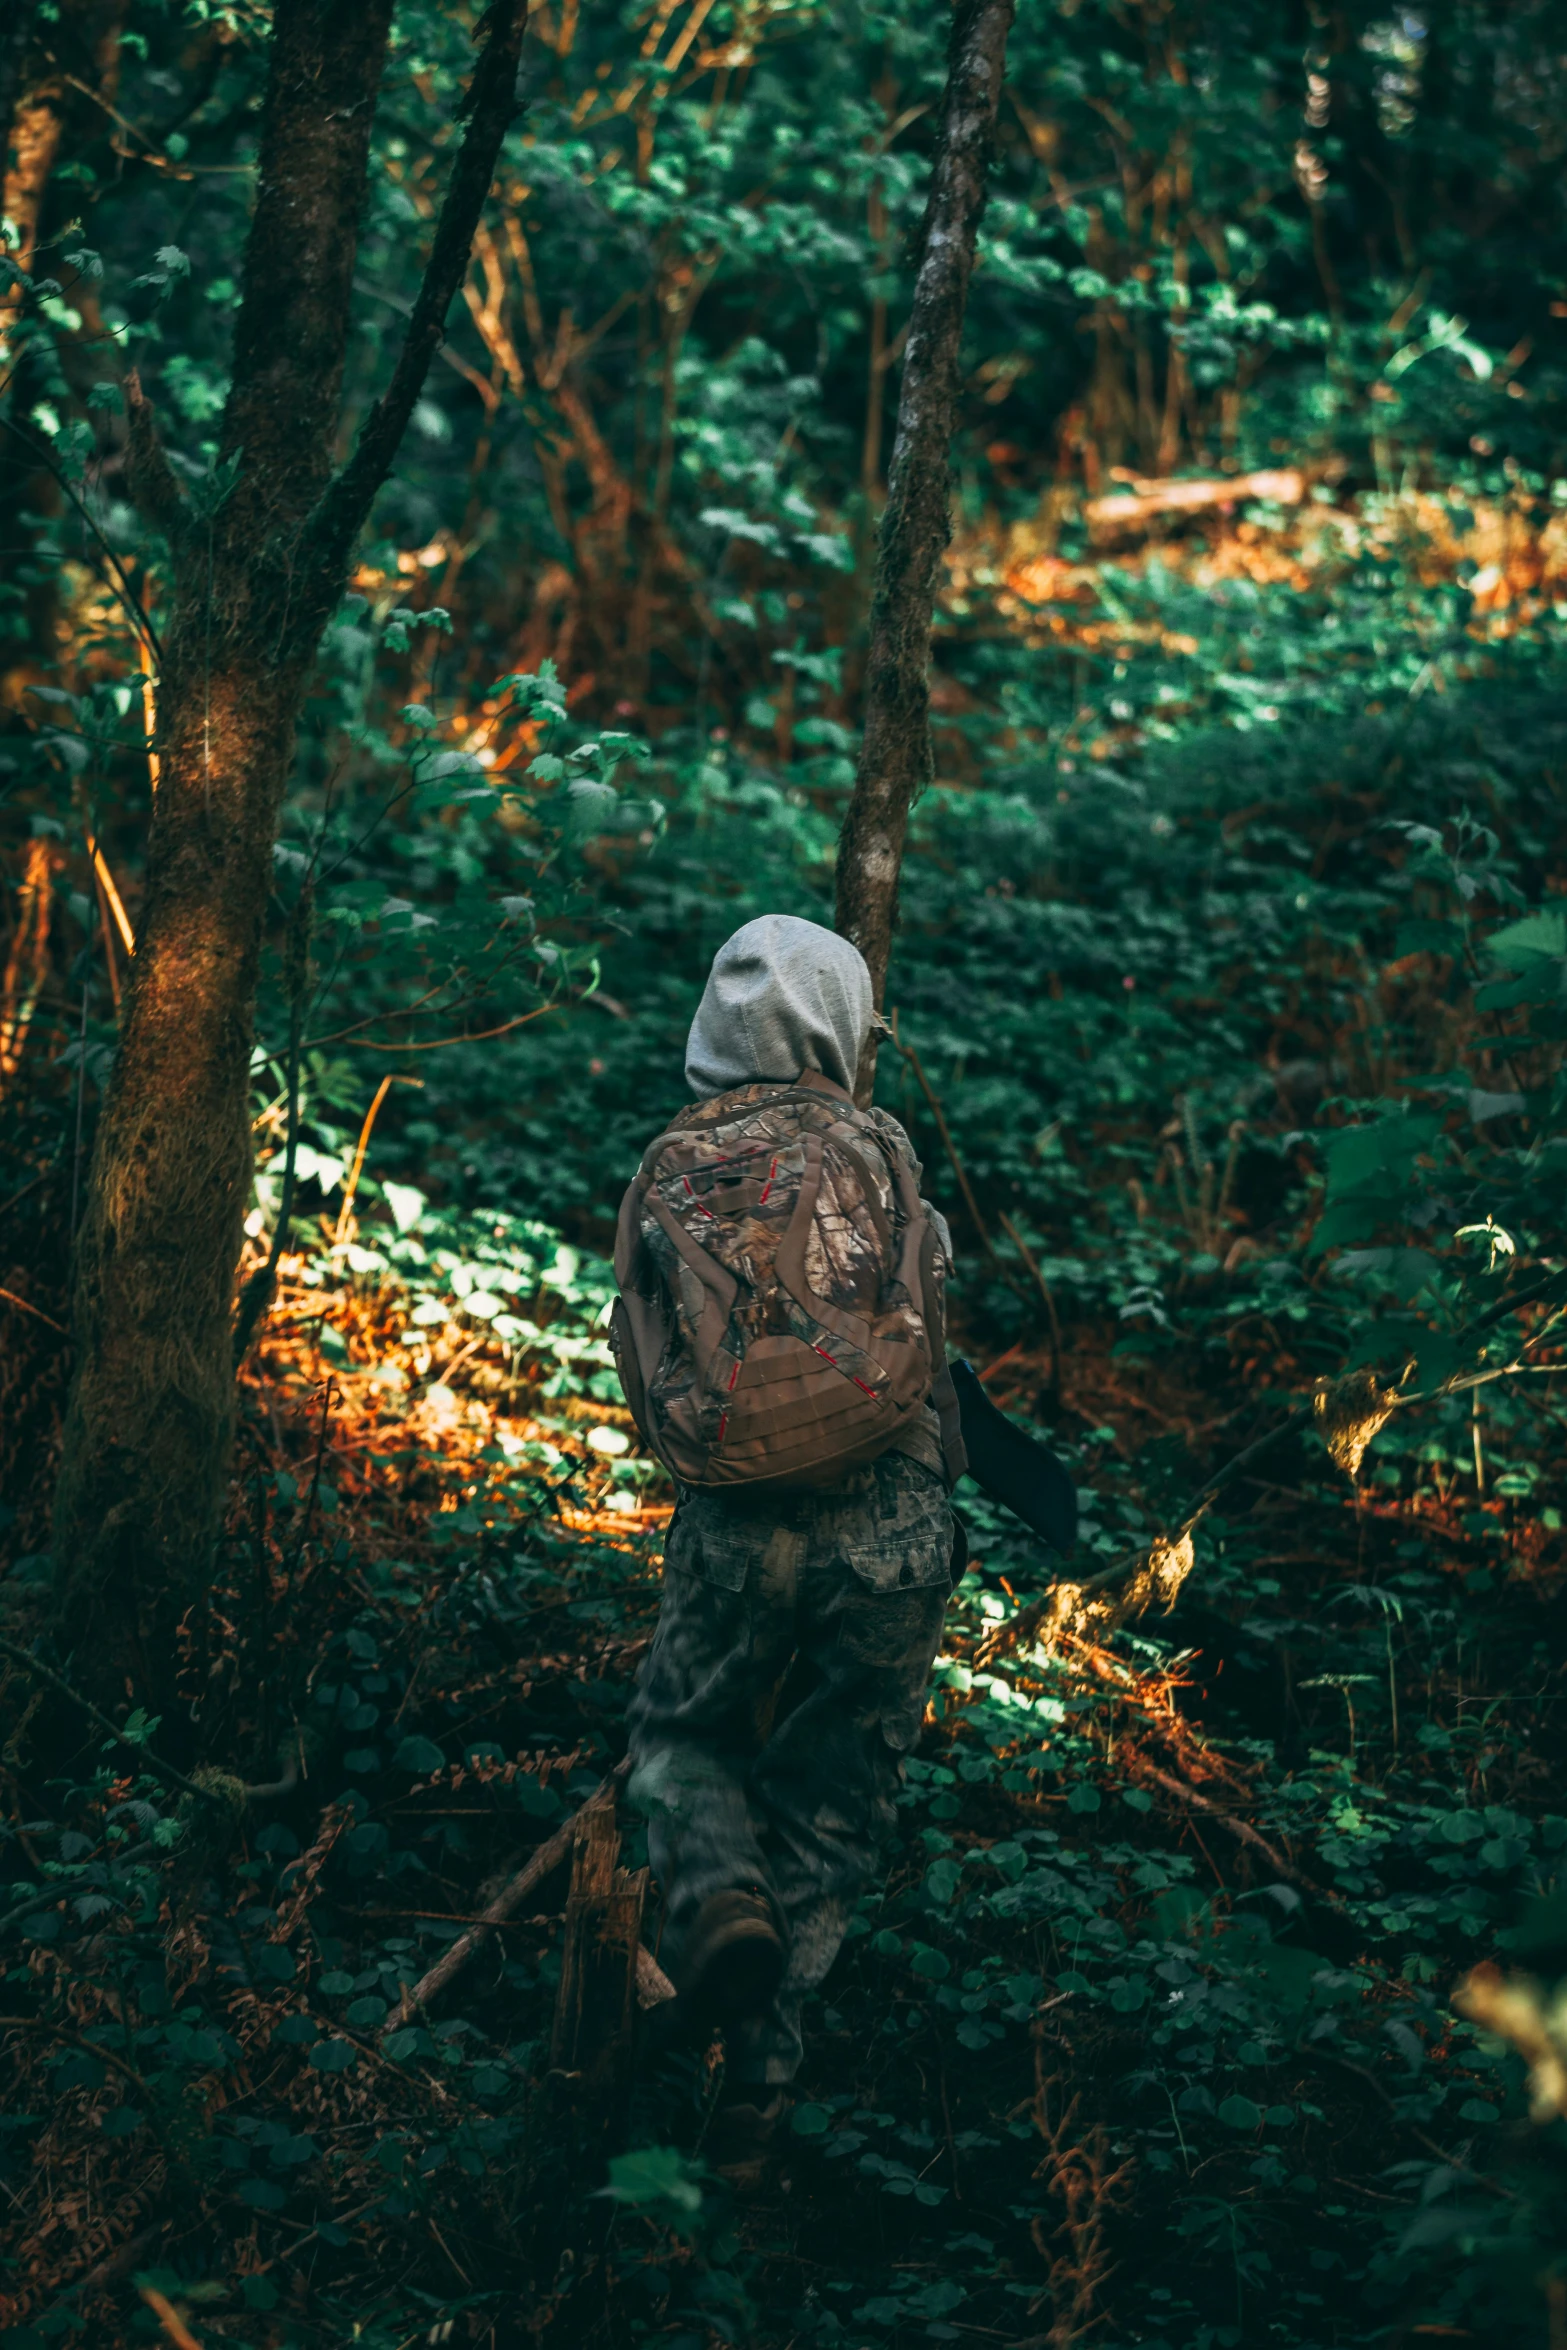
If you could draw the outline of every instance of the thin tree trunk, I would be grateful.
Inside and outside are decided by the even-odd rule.
[[[301,701],[320,634],[342,590],[353,541],[392,462],[456,291],[514,102],[523,0],[496,0],[430,262],[388,389],[370,410],[351,458],[332,476],[359,227],[393,0],[278,0],[233,373],[215,473],[194,498],[180,489],[135,376],[126,383],[132,494],[169,538],[174,584],[158,692],[160,770],[149,844],[146,898],[114,1073],[101,1116],[75,1276],[76,1367],[56,1509],[56,1589],[61,1629],[98,1687],[167,1704],[173,1692],[178,1627],[202,1592],[220,1523],[234,1414],[234,1283],[252,1175],[248,1088],[255,997],[277,829]]]
[[[867,666],[863,739],[856,784],[841,836],[837,865],[837,928],[859,946],[869,964],[879,1006],[885,985],[910,806],[933,774],[928,679],[930,636],[938,567],[950,535],[950,450],[957,417],[960,345],[1014,0],[956,0],[951,34],[946,93],[910,316],[887,501],[879,536]],[[874,1073],[874,1039],[859,1072],[857,1093],[867,1100]]]

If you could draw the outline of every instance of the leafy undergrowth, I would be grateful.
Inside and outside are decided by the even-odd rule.
[[[973,1545],[890,1858],[818,2003],[784,2156],[758,2196],[736,2202],[703,2164],[722,2053],[649,2041],[620,2143],[583,2124],[547,2060],[564,1872],[422,2012],[403,1996],[621,1752],[624,1699],[653,1622],[667,1491],[636,1448],[605,1347],[602,1208],[655,1119],[706,948],[747,904],[713,892],[716,871],[787,903],[798,829],[761,790],[672,823],[598,1007],[485,1068],[492,1094],[436,1078],[360,1159],[371,1089],[310,1090],[298,1156],[307,1209],[329,1211],[285,1277],[251,1370],[222,1572],[183,1640],[180,1721],[143,1725],[144,1769],[19,1661],[4,1666],[6,2319],[11,2338],[298,2345],[743,2343],[897,2350],[928,2340],[1115,2346],[1392,2345],[1415,2334],[1556,2350],[1561,2131],[1527,2119],[1520,2061],[1449,2000],[1481,1956],[1567,1972],[1558,1918],[1562,1529],[1560,1185],[1567,952],[1556,873],[1558,720],[1493,699],[1440,743],[1428,716],[1338,738],[1346,790],[1317,791],[1319,742],[1274,778],[1226,736],[1150,778],[1021,779],[1016,793],[935,794],[909,877],[910,922],[897,1094],[960,1236],[963,1339],[1001,1405],[1050,1429],[1084,1502],[1070,1587],[1006,1514],[964,1491]],[[1080,1589],[1159,1543],[1167,1614]],[[581,1245],[479,1202],[542,1199]],[[1324,1415],[1249,1453],[1321,1387]],[[274,1103],[258,1235],[284,1152]],[[12,1619],[45,1560],[7,1577]],[[154,1758],[218,1775],[182,1791]],[[44,1539],[41,1499],[9,1531]]]
[[[6,2341],[195,2339],[265,2350],[425,2342],[903,2345],[927,2341],[1212,2345],[1387,2342],[1417,2325],[1473,2341],[1544,2342],[1551,2146],[1524,2118],[1519,2062],[1446,2005],[1454,1977],[1500,1943],[1558,1865],[1560,1611],[1547,1558],[1497,1574],[1519,1501],[1472,1496],[1428,1430],[1353,1489],[1310,1435],[1272,1455],[1195,1528],[1195,1562],[1171,1613],[1017,1638],[1047,1561],[967,1488],[974,1561],[958,1594],[892,1856],[809,2020],[808,2060],[782,2158],[760,2194],[736,2203],[701,2160],[723,2054],[649,2041],[621,2146],[579,2129],[547,2054],[563,1886],[557,1875],[426,2010],[403,1996],[476,1914],[488,1887],[593,1789],[622,1747],[622,1705],[653,1620],[666,1496],[630,1441],[605,1360],[605,1267],[517,1220],[460,1221],[403,1192],[390,1222],[291,1260],[253,1379],[223,1574],[183,1659],[200,1744],[251,1785],[209,1771],[197,1796],[167,1786],[153,1723],[146,1770],[90,1735],[64,1699],[8,1668],[4,2179],[12,2217]],[[1089,1568],[1157,1532],[1161,1433],[1195,1469],[1236,1452],[1275,1415],[1265,1390],[1224,1399],[1081,1329],[1062,1360],[1056,1436],[1083,1488]],[[1014,1345],[990,1382],[1015,1412],[1049,1384],[1048,1357]]]

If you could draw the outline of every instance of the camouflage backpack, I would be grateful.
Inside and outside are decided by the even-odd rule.
[[[899,1127],[883,1114],[862,1112],[836,1083],[809,1069],[791,1084],[755,1083],[694,1105],[648,1148],[620,1211],[615,1264],[620,1291],[610,1332],[625,1397],[645,1442],[682,1483],[697,1487],[822,1485],[882,1453],[933,1400],[940,1414],[949,1477],[963,1470],[956,1401],[944,1356],[944,1253],[918,1189],[917,1166]]]

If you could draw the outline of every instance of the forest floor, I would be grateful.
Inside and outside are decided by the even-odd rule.
[[[807,2061],[779,2158],[756,2194],[731,2193],[703,2159],[723,2048],[678,2046],[654,2011],[624,2112],[595,2120],[550,2054],[569,1872],[560,1865],[428,2000],[408,1996],[622,1756],[626,1699],[655,1620],[668,1488],[639,1452],[609,1364],[596,1216],[651,1127],[719,927],[770,905],[815,906],[836,835],[833,786],[801,762],[788,789],[715,764],[668,785],[668,842],[640,868],[592,868],[609,920],[600,1010],[525,1030],[516,1056],[462,1051],[428,1062],[419,1118],[377,1131],[374,1179],[307,1231],[248,1370],[221,1572],[181,1642],[179,1719],[101,1733],[15,1649],[0,1661],[0,1920],[9,1932],[0,2032],[1,2340],[316,2350],[447,2345],[902,2350],[926,2341],[1105,2350],[1392,2350],[1417,2340],[1567,2350],[1560,2214],[1565,2124],[1535,2124],[1520,2059],[1450,2004],[1468,1970],[1496,1954],[1566,1975],[1562,1436],[1546,1307],[1526,1311],[1529,1378],[1442,1395],[1469,1312],[1502,1293],[1501,1241],[1549,1246],[1550,1031],[1512,979],[1503,1022],[1470,1000],[1490,969],[1474,906],[1506,923],[1559,858],[1560,695],[1506,670],[1507,644],[1560,572],[1560,527],[1510,530],[1498,507],[1430,559],[1485,561],[1488,684],[1448,695],[1416,663],[1389,713],[1127,746],[1133,722],[1078,713],[1041,768],[983,770],[926,798],[906,869],[897,1103],[960,1230],[959,1336],[999,1405],[1048,1436],[1080,1488],[1080,1553],[1060,1563],[968,1486],[970,1546],[889,1857],[807,2022]],[[10,1633],[38,1628],[63,1374],[71,1116],[41,1087],[7,1102],[24,1183],[0,1271],[29,1307],[0,1374]],[[1305,1425],[1226,1484],[1142,1613],[1085,1604],[1072,1583],[1180,1535],[1199,1489],[1343,1369],[1411,1358],[1437,1361],[1435,1401],[1381,1425],[1352,1476]],[[1080,652],[1165,664],[1211,577],[1143,565],[1150,606],[1098,618],[1046,548],[962,548]],[[1218,617],[1252,645],[1263,590],[1358,557],[1310,519],[1224,535]],[[1385,1146],[1362,1235],[1404,1243],[1324,1258],[1344,1128]],[[370,1087],[350,1068],[307,1120],[324,1196],[345,1180]],[[486,1193],[538,1201],[549,1226],[481,1206]],[[1286,614],[1314,661],[1333,634]],[[1557,913],[1528,952],[1563,959]],[[1356,626],[1385,628],[1379,581]]]
[[[1546,1804],[1559,1775],[1559,1604],[1547,1580],[1513,1577],[1455,1643],[1437,1630],[1490,1586],[1491,1526],[1456,1490],[1439,1515],[1352,1485],[1310,1444],[1282,1446],[1211,1522],[1200,1606],[1184,1591],[1173,1614],[1008,1635],[1044,1564],[981,1500],[892,1854],[808,2020],[808,2054],[783,2152],[759,2193],[735,2197],[702,2164],[723,2052],[647,2038],[629,2113],[607,2136],[548,2063],[566,1872],[559,1868],[425,2009],[403,1995],[471,1923],[496,1885],[596,1787],[623,1747],[623,1705],[654,1619],[665,1499],[628,1439],[626,1413],[592,1394],[603,1270],[569,1250],[542,1264],[536,1228],[487,1217],[455,1248],[353,1234],[292,1261],[247,1394],[226,1571],[183,1662],[202,1746],[266,1789],[175,1799],[8,1667],[11,1904],[24,1954],[6,1978],[4,2129],[13,2244],[0,2287],[8,2346],[66,2339],[292,2345],[732,2343],[1106,2345],[1544,2342],[1531,2168],[1540,2162],[1510,2056],[1452,2015],[1446,1993],[1507,1915],[1505,1891],[1567,1835]],[[1078,1328],[1052,1395],[1049,1348],[1014,1344],[989,1375],[997,1402],[1042,1417],[1082,1485],[1084,1512],[1133,1542],[1156,1531],[1139,1478],[1162,1445],[1190,1490],[1295,1400],[1287,1355],[1225,1396]],[[519,1382],[500,1308],[525,1311],[554,1368]]]

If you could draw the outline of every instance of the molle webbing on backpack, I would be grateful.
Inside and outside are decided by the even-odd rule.
[[[753,1084],[698,1104],[651,1145],[621,1207],[615,1261],[620,1293],[611,1335],[627,1401],[646,1443],[682,1483],[698,1487],[827,1484],[888,1448],[930,1400],[951,1400],[943,1350],[942,1257],[900,1129],[877,1114],[861,1112],[833,1081],[807,1070],[793,1085]]]

